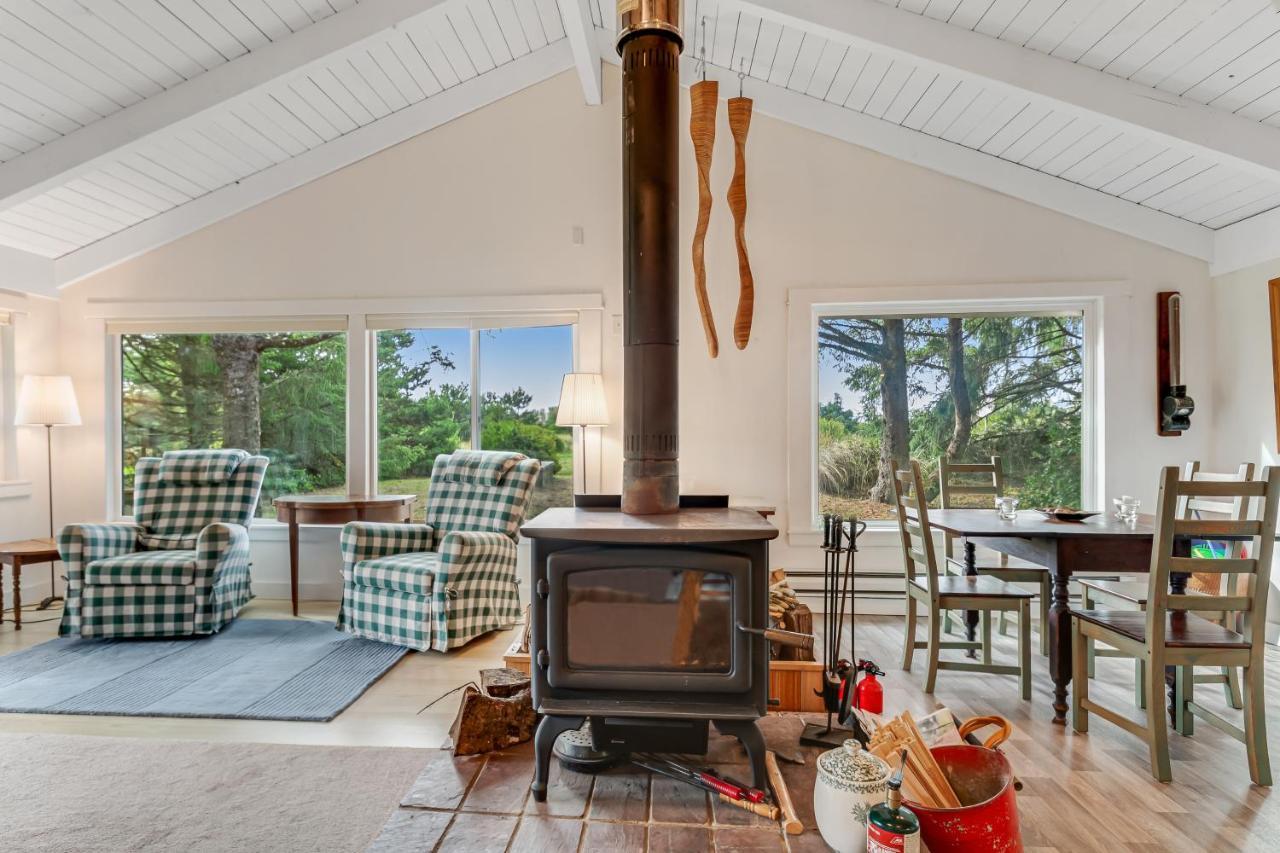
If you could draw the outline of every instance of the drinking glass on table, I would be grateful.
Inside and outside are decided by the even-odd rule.
[[[996,499],[996,507],[999,513],[1000,518],[1006,520],[1015,520],[1017,515],[1017,509],[1019,502],[1019,498],[1001,496]]]
[[[1122,520],[1132,525],[1136,523],[1141,503],[1139,499],[1126,495],[1120,498],[1116,501],[1117,511],[1117,517]]]

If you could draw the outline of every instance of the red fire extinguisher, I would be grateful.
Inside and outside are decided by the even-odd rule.
[[[883,714],[883,688],[875,676],[884,676],[884,672],[873,662],[868,660],[859,660],[857,669],[865,674],[855,686],[852,701],[853,706],[869,713]]]

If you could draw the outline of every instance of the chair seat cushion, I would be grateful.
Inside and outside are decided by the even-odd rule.
[[[938,576],[938,589],[941,596],[1033,598],[1035,593],[1023,590],[1011,584],[989,577],[979,576]],[[928,591],[927,579],[921,577],[912,579],[911,583],[923,590]]]
[[[416,595],[428,595],[432,589],[435,575],[440,563],[439,554],[434,552],[418,552],[375,558],[358,562],[353,569],[353,581],[358,586],[409,593]]]
[[[1082,579],[1078,581],[1082,587],[1087,587],[1097,593],[1145,607],[1147,601],[1148,583],[1140,581],[1118,581]]]
[[[1170,647],[1187,648],[1212,647],[1216,648],[1245,649],[1250,647],[1242,635],[1192,613],[1176,611],[1166,613],[1166,645]],[[1073,615],[1077,618],[1109,630],[1121,636],[1140,642],[1146,642],[1146,612],[1134,610],[1072,610]]]
[[[184,586],[194,583],[196,556],[195,550],[161,550],[133,552],[90,562],[85,570],[84,583],[88,585],[100,586],[113,585]]]

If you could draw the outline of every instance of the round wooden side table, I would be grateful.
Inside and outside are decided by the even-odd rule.
[[[289,525],[289,552],[292,611],[294,616],[298,616],[298,542],[300,525],[336,525],[354,521],[390,522],[399,523],[411,521],[416,495],[303,495],[278,496],[272,500],[279,521]]]
[[[4,543],[0,544],[0,582],[2,581],[2,566],[11,565],[14,615],[13,621],[15,630],[21,630],[21,592],[20,585],[22,566],[47,562],[52,563],[60,559],[59,553],[55,542],[52,538],[41,538]],[[0,583],[0,622],[3,622],[3,585]]]

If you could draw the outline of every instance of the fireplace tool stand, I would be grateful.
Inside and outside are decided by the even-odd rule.
[[[807,723],[799,739],[802,744],[821,747],[837,747],[850,738],[855,738],[865,746],[868,738],[851,706],[858,669],[850,661],[840,657],[846,612],[849,620],[850,650],[853,658],[855,617],[854,612],[856,539],[866,529],[867,523],[826,514],[823,518],[823,545],[824,561],[823,586],[824,668],[822,689],[814,692],[822,697],[827,716],[826,725]]]

